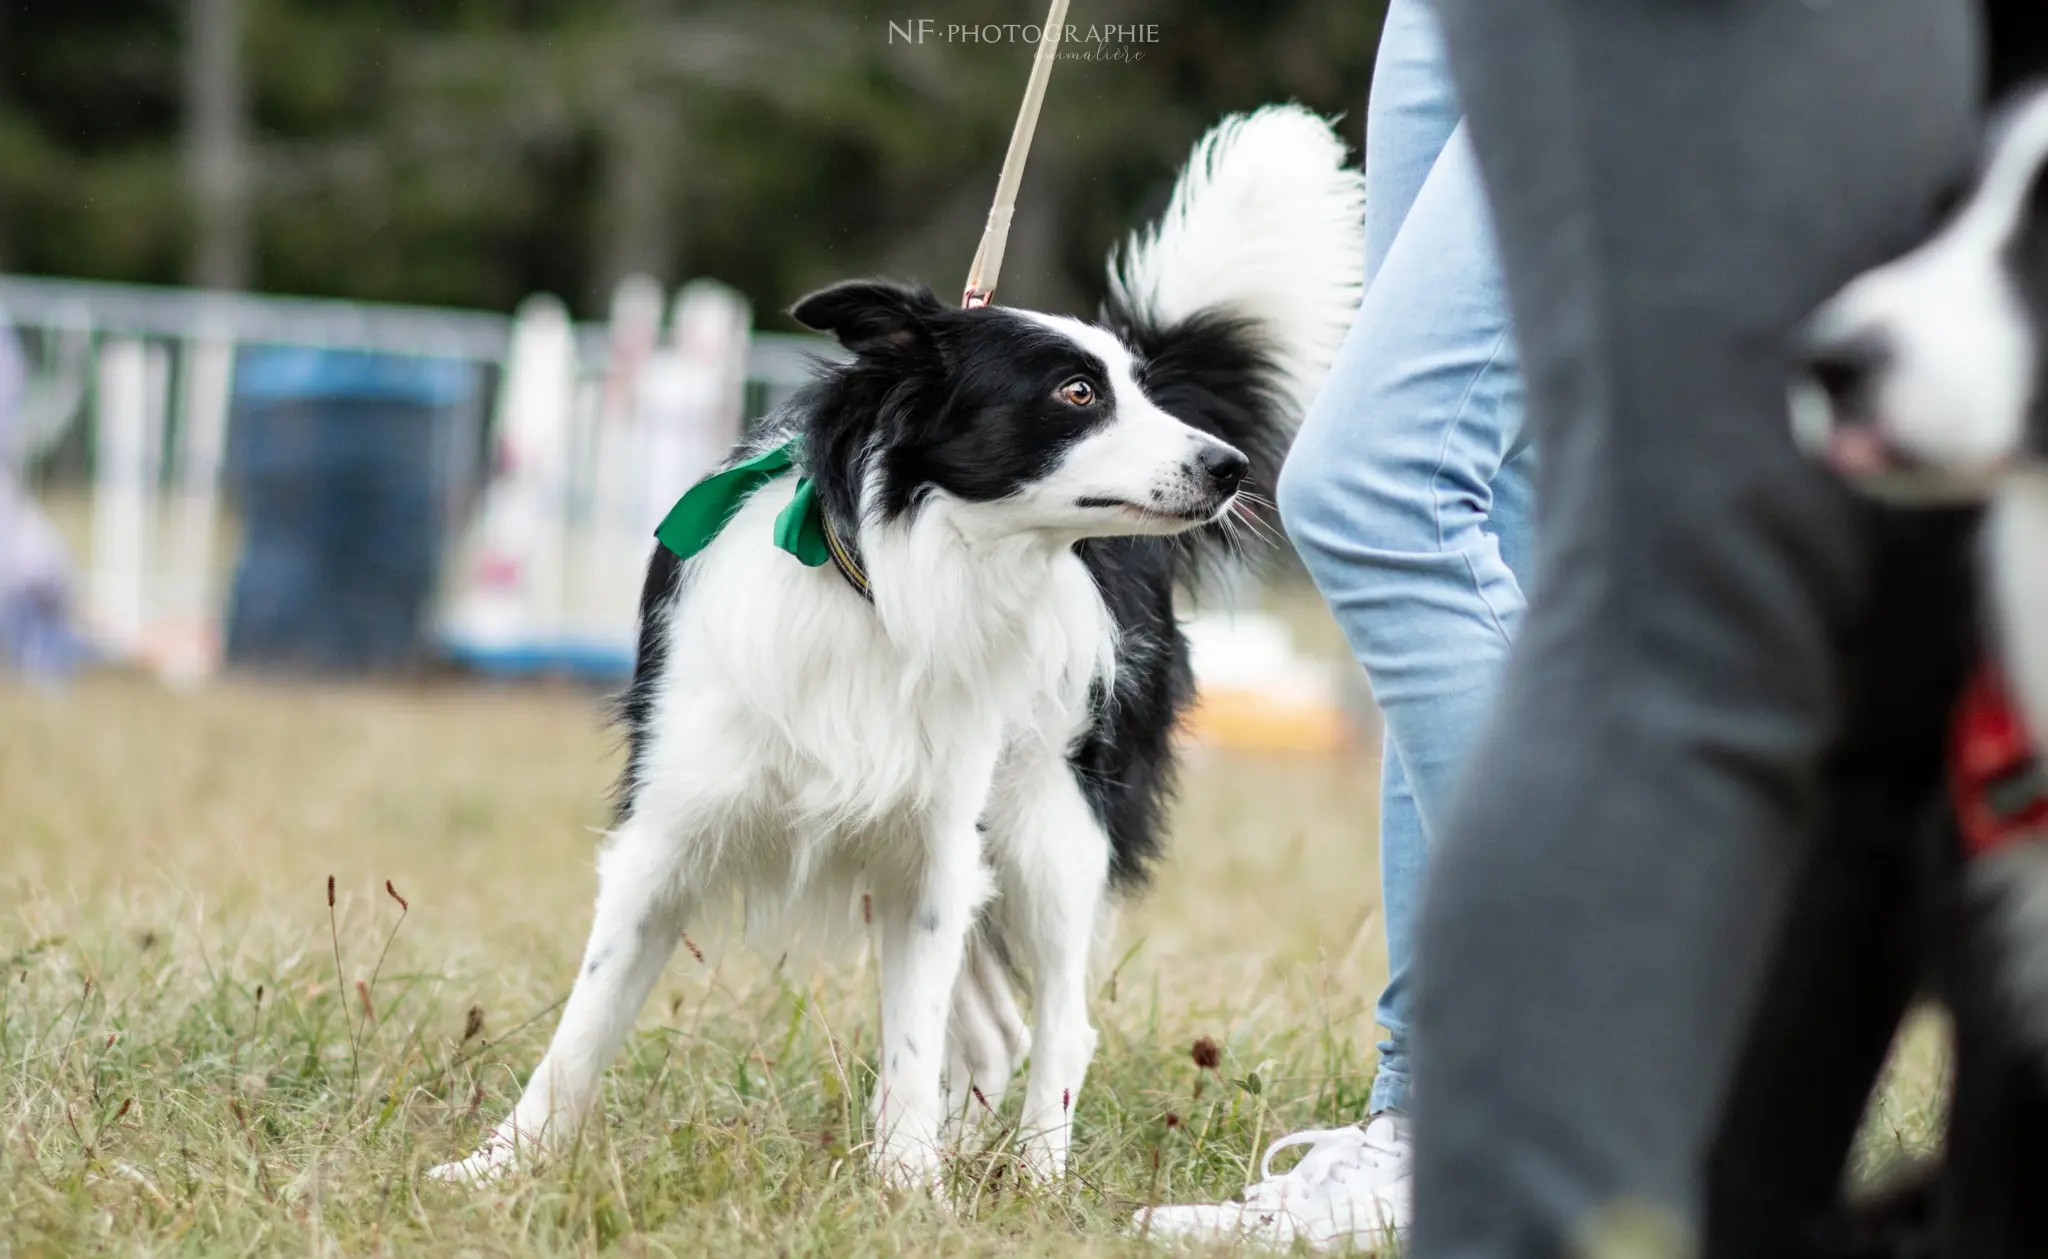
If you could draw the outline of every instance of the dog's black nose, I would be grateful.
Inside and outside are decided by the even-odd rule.
[[[1250,466],[1247,457],[1228,445],[1213,443],[1203,447],[1198,457],[1198,465],[1218,497],[1227,497],[1239,488],[1249,471]]]
[[[1803,369],[1826,395],[1839,415],[1852,416],[1863,411],[1871,382],[1889,363],[1893,352],[1888,341],[1880,332],[1860,331],[1839,335],[1810,336],[1802,349]]]

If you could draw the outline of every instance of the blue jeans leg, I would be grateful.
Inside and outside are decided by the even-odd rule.
[[[1383,25],[1366,114],[1365,288],[1370,289],[1418,195],[1460,120],[1461,112],[1446,60],[1446,54],[1429,0],[1390,0]]]
[[[1465,757],[1489,710],[1501,666],[1525,605],[1533,457],[1522,442],[1521,388],[1483,189],[1461,129],[1431,16],[1421,0],[1398,0],[1390,10],[1368,120],[1368,290],[1327,386],[1305,422],[1278,486],[1282,520],[1370,680],[1387,724],[1381,815],[1382,886],[1391,975],[1377,1014],[1385,1033],[1371,1109],[1405,1109],[1414,947],[1431,834],[1441,825]],[[1402,212],[1390,235],[1374,213]],[[1372,257],[1373,244],[1385,236],[1385,255]]]

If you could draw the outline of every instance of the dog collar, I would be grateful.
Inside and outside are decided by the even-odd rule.
[[[2048,840],[2048,772],[1996,669],[1985,665],[1972,677],[1957,708],[1951,734],[1949,765],[1952,800],[1967,855],[1974,858],[1988,856],[2019,843]]]
[[[842,576],[862,597],[873,603],[873,595],[869,579],[852,543],[843,539],[821,507],[817,512],[831,560]]]
[[[654,531],[658,542],[682,560],[689,560],[710,544],[756,490],[794,467],[802,453],[801,438],[794,438],[704,478],[686,491]],[[810,568],[831,563],[858,594],[872,602],[871,586],[854,547],[842,538],[825,513],[810,477],[800,474],[791,502],[776,516],[774,544]]]

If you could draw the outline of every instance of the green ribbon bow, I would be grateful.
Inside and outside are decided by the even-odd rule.
[[[686,492],[655,530],[658,542],[685,561],[709,545],[755,491],[793,467],[801,449],[801,438],[796,438],[703,479]],[[774,537],[775,545],[810,567],[819,567],[833,560],[823,517],[811,479],[801,476],[791,501],[777,516]]]

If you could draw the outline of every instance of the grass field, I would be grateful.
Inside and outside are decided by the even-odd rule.
[[[1101,1051],[1077,1112],[1076,1176],[1059,1191],[1019,1186],[1002,1145],[958,1159],[950,1204],[890,1198],[865,1175],[858,1146],[875,1030],[873,970],[858,959],[820,970],[781,968],[705,938],[705,962],[681,951],[607,1082],[604,1106],[576,1158],[482,1194],[422,1182],[424,1168],[465,1152],[538,1060],[582,945],[593,888],[592,852],[618,750],[590,696],[552,690],[350,690],[232,684],[181,696],[136,679],[98,678],[62,694],[0,690],[0,1255],[123,1254],[619,1253],[631,1255],[1136,1255],[1151,1249],[1120,1231],[1132,1208],[1150,1199],[1233,1193],[1274,1132],[1358,1119],[1372,1078],[1372,1002],[1384,974],[1373,840],[1373,769],[1358,758],[1298,762],[1199,757],[1189,766],[1171,860],[1150,897],[1127,911],[1101,969]],[[1865,1161],[1928,1139],[1940,1068],[1938,1027],[1909,1036],[1866,1134]],[[1224,1047],[1219,1071],[1199,1073],[1188,1048],[1201,1035]]]

